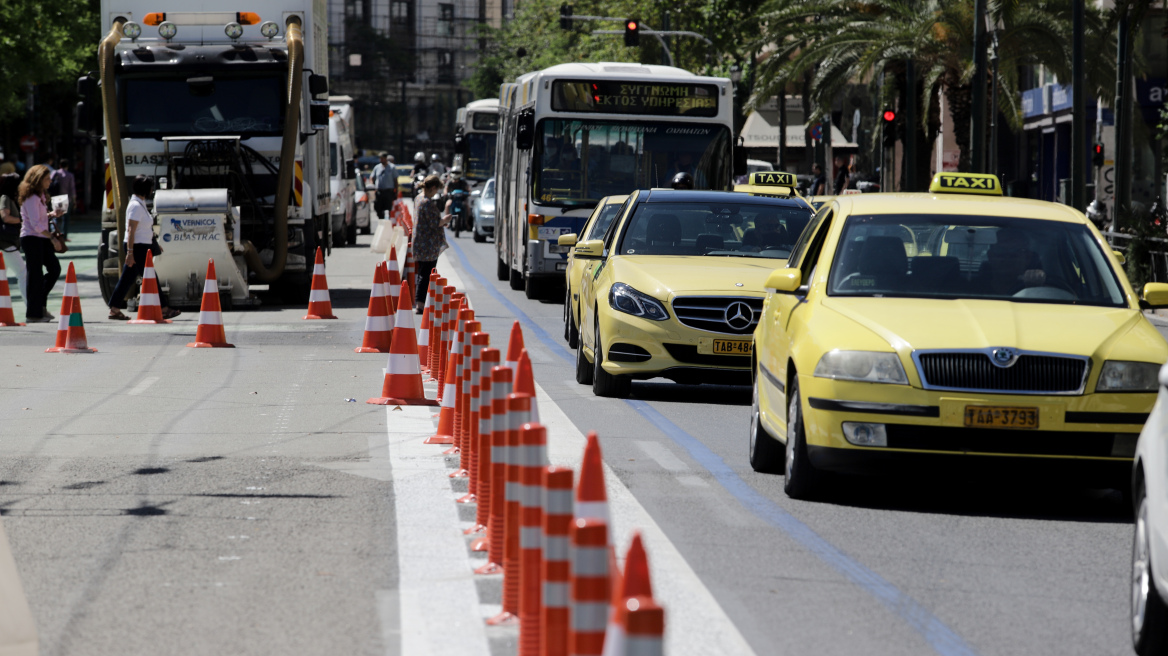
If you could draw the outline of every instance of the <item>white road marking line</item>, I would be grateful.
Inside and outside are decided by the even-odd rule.
[[[159,377],[147,377],[132,389],[127,392],[127,395],[132,396],[136,396],[141,394],[160,379]]]
[[[398,654],[398,647],[400,639],[400,630],[398,630],[400,616],[399,605],[399,597],[394,590],[380,590],[375,593],[376,607],[383,640],[384,653],[390,656]]]
[[[672,656],[717,654],[732,655],[754,653],[740,632],[652,517],[606,464],[605,471],[610,510],[613,520],[614,544],[620,554],[626,549],[634,529],[641,532],[649,557],[656,600],[667,609],[665,651]],[[541,419],[549,433],[548,455],[551,463],[571,466],[578,472],[586,438],[537,382],[536,387]],[[602,449],[605,437],[600,435]]]
[[[657,442],[645,440],[636,440],[637,447],[664,469],[674,473],[687,473],[691,470],[682,460],[675,455],[665,446]]]
[[[437,654],[490,655],[473,573],[469,565],[465,537],[460,533],[457,505],[451,502],[448,470],[436,446],[423,444],[423,439],[433,433],[432,406],[387,406],[386,415],[394,494],[399,563],[399,594],[401,653],[406,656]]]
[[[691,474],[687,474],[685,475],[679,475],[675,477],[678,483],[684,486],[699,488],[706,488],[710,487],[709,483],[699,476]]]

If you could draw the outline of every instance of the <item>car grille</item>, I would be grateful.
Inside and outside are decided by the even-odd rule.
[[[750,368],[750,356],[739,356],[704,354],[698,353],[697,347],[693,345],[688,345],[665,343],[664,346],[672,358],[682,363],[730,368]]]
[[[683,325],[700,330],[725,334],[744,335],[753,333],[761,315],[763,307],[763,299],[756,297],[686,296],[674,298],[672,305],[675,315]],[[726,322],[727,310],[732,304],[743,302],[750,308],[751,314],[749,322],[738,326],[732,326]]]
[[[1090,361],[1081,357],[1021,354],[1012,366],[1000,367],[994,364],[987,352],[914,353],[925,388],[1008,393],[1076,394],[1082,392]]]

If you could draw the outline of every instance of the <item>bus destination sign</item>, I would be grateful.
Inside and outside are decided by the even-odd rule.
[[[717,116],[719,88],[714,84],[663,83],[611,80],[582,81],[578,80],[558,80],[553,83],[552,109],[556,111],[669,116],[711,117]]]

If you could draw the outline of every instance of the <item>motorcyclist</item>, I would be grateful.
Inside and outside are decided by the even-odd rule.
[[[432,152],[430,160],[429,173],[441,176],[447,172],[446,166],[442,163],[440,154]]]
[[[428,175],[429,171],[425,154],[420,151],[415,154],[414,159],[415,164],[411,172],[411,177],[416,177],[419,175]]]
[[[462,176],[462,168],[456,165],[450,169],[448,181],[445,186],[445,196],[447,200],[444,213],[453,215],[452,227],[457,234],[460,230],[470,230],[469,184]]]
[[[671,187],[676,190],[690,190],[694,189],[694,182],[693,178],[689,173],[683,172],[679,172],[672,178]]]

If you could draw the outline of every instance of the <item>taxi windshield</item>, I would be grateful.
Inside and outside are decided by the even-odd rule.
[[[828,294],[835,296],[955,298],[1121,307],[1126,305],[1123,291],[1107,255],[1085,225],[1067,222],[1001,217],[905,214],[849,217],[842,232],[829,275]]]
[[[588,240],[601,239],[607,231],[610,224],[624,206],[622,201],[621,202],[607,203],[599,207],[596,211],[597,215],[590,225],[588,231],[583,240]]]
[[[665,255],[743,257],[784,259],[790,255],[791,248],[811,218],[810,209],[804,206],[735,202],[730,201],[721,203],[642,203],[627,222],[617,253],[623,255]]]

